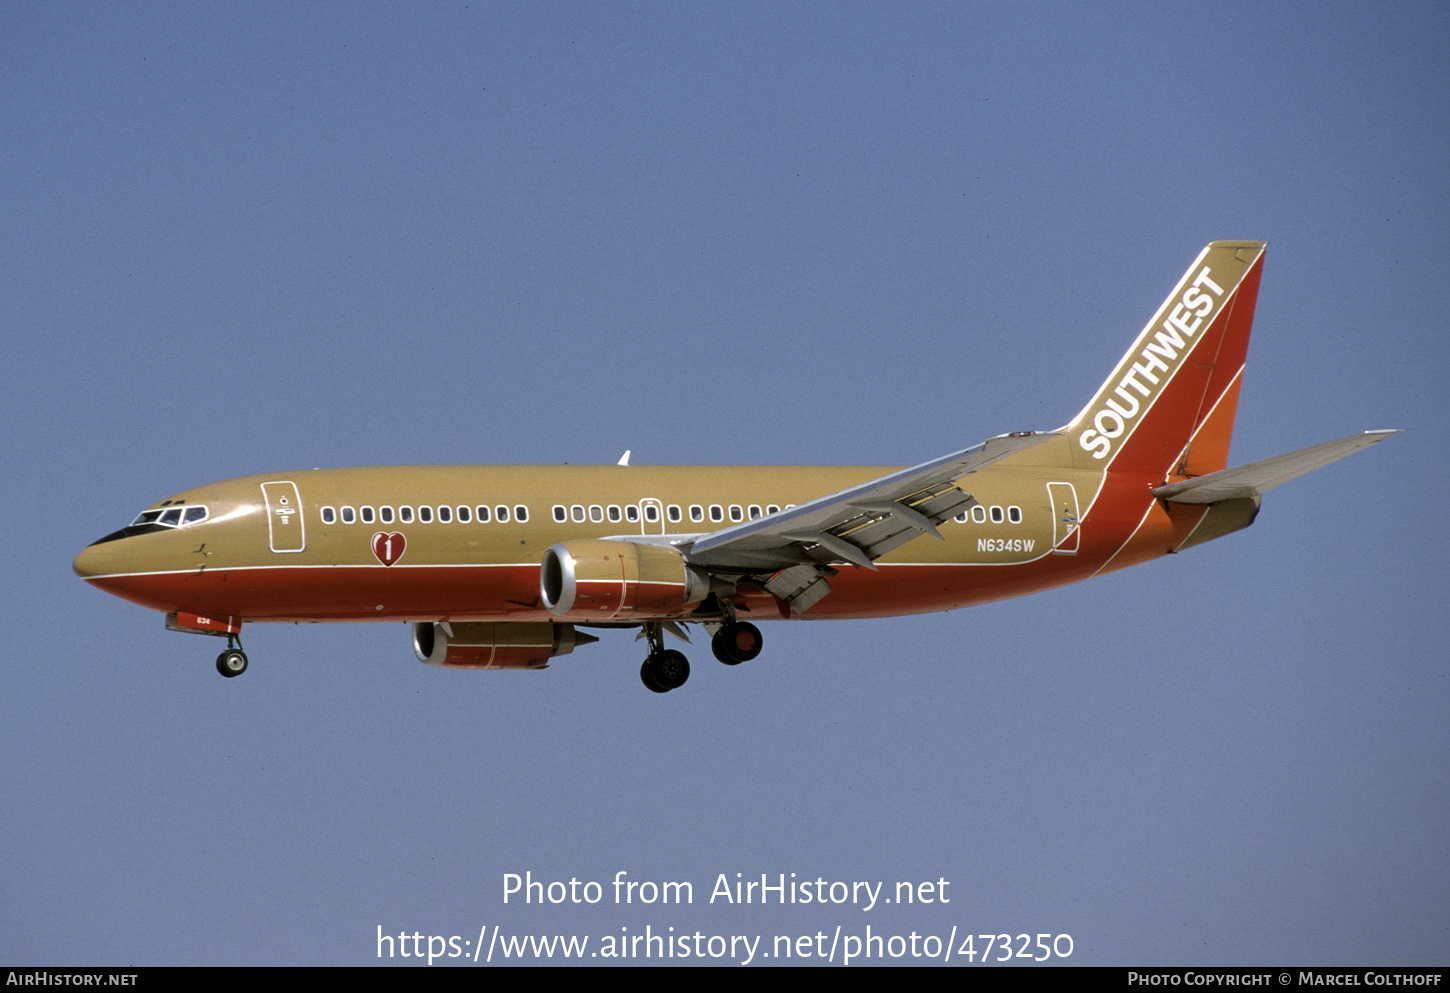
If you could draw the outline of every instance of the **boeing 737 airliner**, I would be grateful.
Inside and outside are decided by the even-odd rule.
[[[1382,440],[1395,431],[1368,432],[1230,470],[1227,456],[1264,255],[1260,242],[1214,242],[1203,250],[1091,400],[1063,429],[1015,432],[912,467],[675,467],[587,466],[357,468],[271,473],[197,487],[155,503],[127,526],[84,548],[73,564],[78,575],[103,590],[165,614],[168,629],[228,638],[216,668],[230,678],[247,669],[239,637],[246,622],[410,621],[416,657],[429,664],[457,668],[545,668],[550,660],[599,639],[587,630],[641,628],[650,648],[639,673],[647,688],[662,693],[685,683],[690,663],[663,642],[666,633],[686,639],[683,624],[703,624],[717,658],[730,666],[756,658],[763,644],[756,619],[883,617],[964,607],[1076,582],[1218,538],[1253,523],[1264,491]]]

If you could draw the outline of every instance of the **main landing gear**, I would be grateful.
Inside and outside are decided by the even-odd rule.
[[[651,651],[642,664],[640,672],[641,680],[647,688],[659,694],[681,687],[689,679],[690,665],[683,653],[672,649],[665,649],[663,643],[663,626],[657,622],[643,624],[644,635],[648,640]],[[763,636],[757,627],[752,624],[731,619],[720,626],[711,639],[712,654],[722,663],[733,666],[757,658],[763,647]]]
[[[643,624],[643,633],[650,647],[650,652],[641,666],[640,677],[645,686],[656,693],[664,693],[682,686],[689,679],[690,667],[687,658],[679,651],[665,649],[663,643],[663,626],[657,622]]]
[[[712,651],[717,659],[727,665],[735,665],[752,660],[759,655],[763,647],[763,636],[757,627],[747,622],[734,621],[721,626],[712,639]]]
[[[224,677],[233,678],[240,675],[246,671],[248,664],[247,656],[241,647],[239,638],[228,635],[228,648],[217,657],[216,666],[219,673]]]
[[[664,693],[683,685],[689,677],[690,667],[687,659],[681,652],[674,650],[662,650],[651,653],[642,664],[640,675],[646,687],[657,693]]]

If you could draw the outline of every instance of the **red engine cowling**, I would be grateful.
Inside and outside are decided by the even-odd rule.
[[[573,624],[556,624],[548,622],[480,622],[446,623],[421,622],[413,624],[413,641],[416,658],[427,664],[455,668],[486,669],[540,669],[546,667],[551,657],[567,654],[577,646],[598,641],[596,637],[575,630]]]
[[[708,575],[687,564],[679,551],[671,546],[617,540],[591,539],[557,544],[548,549],[543,559],[540,577],[541,598],[549,611],[556,616],[580,622],[677,617],[689,606],[704,599],[709,591]]]

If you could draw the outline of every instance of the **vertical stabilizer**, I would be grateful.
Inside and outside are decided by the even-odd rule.
[[[1075,466],[1170,475],[1201,475],[1224,468],[1255,305],[1265,246],[1263,242],[1219,241],[1206,246],[1092,400],[1064,430],[1070,439]]]

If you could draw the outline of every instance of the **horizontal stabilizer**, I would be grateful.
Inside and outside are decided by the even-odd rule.
[[[1401,432],[1397,429],[1365,432],[1272,458],[1159,487],[1152,491],[1155,496],[1171,502],[1186,504],[1210,504],[1231,499],[1256,497],[1268,490],[1368,447]]]

